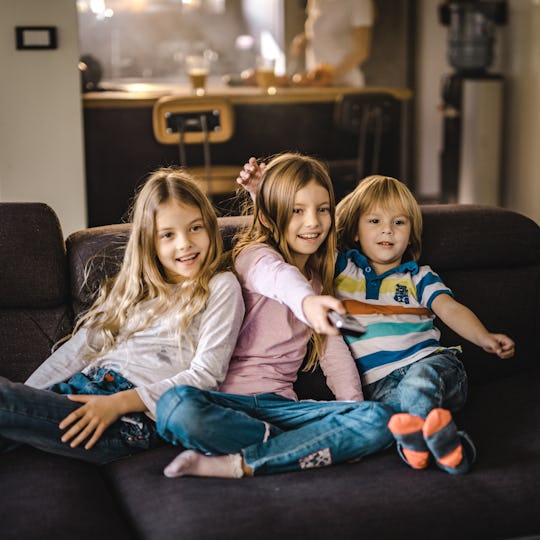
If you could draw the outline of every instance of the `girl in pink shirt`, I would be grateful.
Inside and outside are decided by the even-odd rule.
[[[265,168],[256,199],[253,225],[238,240],[233,252],[234,265],[242,287],[246,313],[226,379],[218,392],[205,391],[188,386],[178,386],[166,392],[158,401],[157,424],[160,435],[172,443],[187,448],[165,468],[165,475],[172,477],[185,475],[235,477],[274,473],[324,466],[361,457],[380,450],[392,442],[392,436],[386,427],[392,410],[383,403],[364,402],[358,372],[347,346],[326,318],[329,308],[344,313],[343,305],[331,296],[336,244],[333,188],[325,166],[312,158],[296,154],[284,154],[273,159]],[[314,368],[320,360],[328,385],[340,402],[297,401],[293,386],[308,350],[310,339],[312,345],[306,369]]]

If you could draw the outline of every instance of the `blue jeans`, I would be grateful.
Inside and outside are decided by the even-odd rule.
[[[464,406],[467,394],[467,377],[463,364],[452,351],[446,351],[441,353],[436,353],[411,364],[395,370],[382,379],[363,387],[364,396],[368,399],[385,403],[391,406],[395,412],[407,412],[425,418],[430,411],[435,408],[444,408],[453,412],[458,410]]]
[[[146,449],[162,444],[155,430],[155,423],[143,413],[133,413],[124,416],[107,428],[96,444],[89,450],[84,450],[84,445],[74,448],[61,441],[62,431],[58,426],[60,421],[82,405],[66,398],[64,394],[109,394],[133,388],[132,384],[113,370],[99,369],[88,375],[80,373],[73,376],[69,381],[55,385],[48,390],[35,389],[20,383],[14,383],[0,376],[0,448],[7,447],[13,442],[24,443],[45,451],[100,464],[126,457]]]
[[[188,386],[177,386],[162,395],[157,406],[157,430],[162,437],[171,443],[212,455],[242,453],[246,464],[252,469],[255,475],[284,472],[324,466],[354,459],[376,452],[390,445],[394,441],[387,427],[392,411],[387,405],[373,402],[295,401],[270,393],[248,396],[201,390]]]

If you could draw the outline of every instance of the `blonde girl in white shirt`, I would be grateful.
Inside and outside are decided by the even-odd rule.
[[[131,232],[120,271],[102,287],[94,304],[77,322],[73,334],[22,385],[0,377],[0,449],[14,442],[25,443],[46,451],[97,463],[105,463],[161,444],[154,423],[156,402],[163,392],[179,384],[187,384],[206,389],[217,389],[224,378],[244,313],[240,286],[234,275],[224,267],[222,255],[222,241],[214,209],[193,180],[180,169],[162,168],[152,174],[137,195],[134,206]]]

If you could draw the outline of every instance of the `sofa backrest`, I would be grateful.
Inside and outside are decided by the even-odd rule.
[[[503,361],[460,339],[439,321],[444,345],[462,344],[464,351],[463,358],[473,384],[537,366],[538,360],[536,336],[540,335],[540,228],[532,220],[512,211],[476,205],[434,205],[421,207],[424,219],[423,252],[420,262],[432,266],[452,289],[457,299],[472,308],[491,331],[508,333],[517,343],[516,359]],[[113,275],[119,268],[130,229],[128,224],[93,228],[73,233],[64,243],[57,217],[47,205],[38,203],[0,203],[0,246],[2,257],[0,268],[0,375],[23,381],[50,353],[52,345],[71,330],[74,317],[91,302],[93,293],[104,276]],[[324,398],[330,397],[320,372],[299,376],[297,390],[301,397]],[[249,218],[231,217],[218,219],[227,249],[231,247],[233,234],[249,223]]]
[[[51,207],[40,203],[0,203],[0,252],[3,260],[0,266],[0,375],[16,381],[24,381],[33,370],[50,354],[52,345],[71,330],[72,319],[68,301],[68,285],[64,241],[59,222]]]
[[[536,338],[540,333],[540,318],[538,312],[540,301],[540,227],[532,220],[518,213],[501,208],[477,205],[434,205],[422,207],[424,221],[423,252],[420,262],[431,266],[452,289],[456,299],[471,308],[490,331],[504,333],[512,337],[516,343],[516,356],[510,360],[502,360],[463,340],[439,321],[435,322],[442,332],[442,341],[444,345],[462,344],[464,352],[462,356],[471,381],[477,383],[509,375],[523,369],[538,367],[538,356]]]
[[[507,375],[537,365],[536,336],[540,334],[540,320],[537,312],[540,301],[540,228],[531,220],[517,213],[499,208],[475,205],[428,205],[422,207],[424,224],[422,264],[429,264],[452,289],[457,299],[471,308],[491,331],[507,333],[517,342],[517,353],[514,360],[501,360],[466,342],[438,321],[444,345],[462,344],[464,351],[463,357],[472,384]],[[92,299],[90,291],[104,274],[111,275],[120,262],[129,232],[129,225],[113,225],[78,232],[67,239],[67,251],[70,270],[73,309],[76,314]],[[327,399],[331,397],[320,372],[300,375],[296,388],[301,397]],[[230,249],[234,233],[249,223],[250,217],[227,217],[218,219],[226,247]],[[88,287],[83,284],[84,268],[88,270]]]

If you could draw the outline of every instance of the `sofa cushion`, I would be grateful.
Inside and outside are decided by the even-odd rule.
[[[72,307],[76,317],[90,306],[102,281],[116,274],[121,266],[126,244],[128,240],[131,228],[129,224],[117,224],[115,225],[105,226],[86,229],[71,234],[66,240],[67,257],[70,279],[70,290],[72,301]]]
[[[420,263],[430,265],[437,271],[460,269],[505,268],[538,264],[540,260],[540,229],[534,221],[516,212],[492,206],[467,204],[451,204],[447,205],[422,205],[423,223],[423,250]]]
[[[459,428],[465,429],[476,443],[479,459],[469,475],[451,476],[434,467],[417,472],[403,464],[394,447],[353,464],[344,464],[322,469],[242,479],[193,478],[189,477],[170,479],[162,476],[162,468],[179,452],[174,447],[167,447],[140,454],[126,461],[115,462],[105,467],[112,486],[124,502],[127,514],[134,523],[141,539],[181,538],[185,540],[256,538],[260,540],[283,538],[329,539],[390,538],[410,539],[421,538],[453,539],[458,538],[510,538],[539,532],[537,510],[540,506],[540,492],[534,480],[540,476],[540,438],[532,427],[540,425],[540,405],[537,398],[538,370],[535,377],[520,375],[477,387],[471,394],[463,412],[456,417]]]
[[[3,262],[0,266],[0,308],[43,308],[56,307],[65,302],[68,293],[64,240],[57,216],[50,207],[42,203],[0,203],[0,250]]]
[[[470,538],[510,538],[539,532],[537,510],[540,506],[540,492],[533,481],[540,476],[540,440],[532,427],[540,423],[540,407],[537,397],[537,378],[520,375],[477,387],[471,394],[463,412],[456,417],[459,428],[465,429],[476,443],[479,459],[471,473],[464,476],[451,476],[434,467],[417,472],[403,464],[393,447],[356,463],[315,470],[242,479],[193,478],[189,477],[170,479],[162,476],[162,468],[179,452],[175,448],[167,447],[140,454],[128,460],[112,463],[105,468],[113,488],[124,501],[127,514],[134,523],[141,539],[180,538],[187,540],[255,538],[260,540],[281,538],[338,539],[379,538],[435,538],[439,539]]]
[[[30,375],[51,353],[54,344],[71,332],[72,326],[71,312],[65,305],[56,308],[44,309],[0,309],[0,375],[16,382],[24,382]]]
[[[64,242],[61,229],[56,215],[49,206],[39,203],[0,203],[0,250],[2,254],[2,264],[0,268],[0,374],[14,381],[24,381],[50,353],[54,343],[71,331],[72,317],[67,302],[68,286]]]
[[[101,539],[130,540],[135,538],[129,523],[123,518],[119,502],[114,499],[98,467],[74,460],[41,452],[25,446],[20,446],[14,451],[1,456],[0,467],[0,484],[2,488],[0,510],[0,537],[4,540],[54,539],[59,540],[92,540]]]

